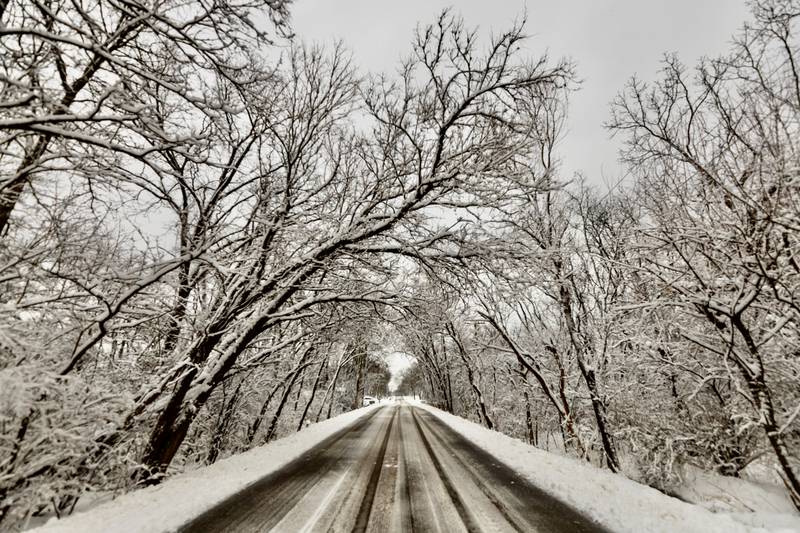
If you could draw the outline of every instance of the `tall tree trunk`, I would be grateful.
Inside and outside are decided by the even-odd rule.
[[[332,390],[330,402],[328,406],[328,409],[326,413],[326,420],[331,418],[335,399],[336,395],[336,390],[335,385]],[[338,371],[337,373],[337,378],[338,376]]]
[[[206,459],[206,464],[212,464],[217,460],[222,447],[224,438],[228,431],[235,409],[236,403],[239,398],[243,383],[247,377],[243,377],[239,382],[230,398],[226,400],[223,394],[223,399],[221,403],[220,413],[212,436],[208,453]]]
[[[575,427],[571,409],[565,392],[566,388],[566,381],[565,372],[558,353],[554,347],[546,347],[547,351],[551,353],[559,368],[559,384],[558,397],[554,392],[544,377],[536,360],[529,354],[523,352],[516,344],[502,325],[491,314],[480,313],[500,335],[514,353],[520,366],[524,369],[523,377],[527,384],[527,373],[529,372],[533,375],[546,397],[559,415],[560,424],[565,451],[566,451],[568,442],[574,442],[579,455],[583,457],[586,450]],[[568,433],[570,438],[566,438]]]
[[[193,415],[187,414],[183,408],[183,401],[191,386],[194,377],[198,371],[197,366],[192,366],[184,373],[176,384],[169,401],[158,417],[141,460],[142,467],[134,473],[134,479],[138,482],[145,484],[151,484],[158,483],[168,467],[184,438],[193,419]]]
[[[189,283],[189,274],[191,263],[188,261],[182,265],[178,272],[178,282],[179,284],[175,303],[172,310],[168,315],[170,321],[167,331],[164,336],[164,343],[163,352],[168,353],[173,351],[177,345],[186,311],[187,302],[192,291],[192,288]]]
[[[292,408],[292,412],[296,412],[299,403],[299,399],[301,395],[303,388],[305,384],[305,372],[302,372],[300,378],[300,383],[296,390],[293,407]]]
[[[494,429],[494,425],[488,413],[483,396],[482,392],[476,382],[470,359],[467,357],[466,349],[463,344],[460,337],[453,324],[448,324],[449,333],[456,344],[457,351],[462,361],[467,372],[468,382],[474,394],[476,405],[476,409],[483,424],[489,429]]]
[[[597,426],[601,439],[608,468],[613,472],[619,472],[620,469],[615,447],[613,443],[612,438],[607,428],[607,416],[605,404],[601,399],[598,392],[594,370],[586,368],[580,357],[577,357],[580,369],[589,390],[594,414]]]
[[[354,410],[362,406],[363,400],[364,375],[367,361],[367,355],[365,350],[362,350],[356,354],[355,363],[356,379],[354,395],[350,408]]]
[[[740,357],[733,357],[734,361],[745,379],[759,413],[760,424],[763,429],[781,468],[783,476],[783,481],[789,493],[792,502],[796,509],[800,510],[800,479],[790,459],[790,454],[786,446],[783,433],[777,421],[771,392],[767,384],[763,360],[757,344],[750,330],[744,323],[740,314],[731,316],[731,322],[744,340],[754,364],[749,364]]]
[[[454,403],[452,389],[452,382],[450,373],[449,362],[445,353],[445,371],[446,385],[447,407],[447,411],[450,413],[454,413]]]
[[[790,498],[796,509],[800,512],[800,480],[790,460],[790,453],[787,447],[780,428],[777,424],[771,395],[763,379],[758,379],[748,384],[761,414],[761,423],[782,471],[784,484],[789,492]]]
[[[263,440],[264,444],[270,441],[274,435],[277,428],[277,425],[285,405],[299,376],[302,375],[306,367],[312,363],[304,363],[299,367],[298,367],[292,376],[290,381],[285,388],[279,404],[271,420],[266,434]]]
[[[319,369],[312,387],[311,393],[309,399],[306,403],[299,421],[297,427],[297,431],[299,431],[303,428],[303,424],[305,420],[311,405],[314,401],[321,377],[324,370],[327,366],[327,357],[320,363],[320,367]]]
[[[337,367],[332,380],[328,387],[321,403],[315,419],[318,423],[323,409],[330,393],[330,401],[326,419],[330,418],[335,396],[335,387],[342,367],[344,363],[341,358],[337,364]]]
[[[285,386],[285,381],[288,376],[282,379],[279,383],[274,386],[261,406],[258,415],[250,425],[248,429],[247,438],[247,444],[249,448],[252,445],[258,430],[265,417],[272,399],[281,388]]]
[[[293,383],[297,376],[297,372],[301,369],[311,350],[311,346],[307,346],[298,360],[298,365],[288,372],[271,391],[263,403],[256,418],[250,426],[247,437],[247,445],[251,446],[268,410],[268,407],[273,397],[281,388],[286,387],[284,390],[284,397],[288,397],[289,392],[287,384],[288,379]]]
[[[435,388],[433,382],[433,378],[429,372],[424,373],[425,379],[426,377],[425,382],[427,385],[429,397],[429,400],[432,400],[434,397]]]
[[[584,358],[588,349],[585,342],[580,339],[573,315],[571,294],[563,279],[559,287],[559,294],[563,318],[564,318],[571,343],[575,351],[575,355],[582,375],[589,391],[597,428],[600,434],[607,466],[613,472],[620,472],[620,467],[613,439],[608,428],[605,404],[599,393],[594,371],[586,366]],[[557,273],[561,276],[562,266],[560,261],[556,261]]]
[[[527,390],[527,384],[525,384],[523,391],[524,398],[526,411],[526,424],[528,436],[528,440],[531,445],[538,446],[538,432],[534,430],[534,427],[531,409],[530,400],[529,394]]]

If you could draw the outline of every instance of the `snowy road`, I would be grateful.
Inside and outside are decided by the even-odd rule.
[[[535,532],[574,532],[605,531],[568,507],[528,484],[512,471],[461,437],[424,410],[405,404],[381,407],[287,466],[212,509],[183,528],[187,532],[335,531],[406,532],[512,531]]]

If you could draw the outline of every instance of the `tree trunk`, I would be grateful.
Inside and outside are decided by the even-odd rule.
[[[305,372],[301,372],[301,378],[300,383],[296,390],[293,407],[292,408],[292,412],[296,412],[301,394],[305,383]]]
[[[32,150],[23,160],[17,170],[17,175],[2,185],[0,189],[0,236],[2,236],[7,229],[10,217],[28,181],[28,169],[42,157],[46,151],[52,137],[49,133],[41,136]]]
[[[269,404],[276,393],[283,387],[288,376],[282,379],[270,392],[264,402],[263,402],[258,415],[248,429],[247,440],[248,449],[252,445],[258,430],[267,412]]]
[[[334,376],[326,391],[315,419],[316,422],[319,422],[320,417],[326,401],[330,393],[330,402],[328,410],[326,419],[329,419],[331,415],[331,411],[335,395],[335,388],[341,369],[344,363],[340,360],[335,371]]]
[[[306,363],[297,368],[288,384],[285,388],[279,404],[272,418],[266,434],[263,440],[264,444],[270,441],[274,435],[277,428],[277,425],[283,409],[292,391],[293,387],[297,380],[297,379],[311,363]]]
[[[206,458],[206,464],[212,464],[217,460],[222,447],[223,441],[232,420],[235,406],[239,398],[242,387],[246,377],[243,377],[239,382],[230,398],[226,402],[224,395],[221,404],[220,415],[219,415],[210,444],[210,448]]]
[[[537,363],[530,354],[524,354],[512,339],[503,326],[492,316],[488,314],[480,313],[501,336],[514,353],[520,366],[525,370],[523,378],[527,384],[527,371],[532,374],[550,403],[556,410],[559,416],[561,433],[565,451],[566,451],[568,442],[574,442],[578,453],[581,457],[585,456],[585,448],[575,428],[571,409],[565,392],[566,386],[565,372],[557,350],[553,347],[546,347],[547,351],[551,353],[559,368],[559,387],[558,399],[541,372]],[[566,438],[568,433],[571,438]]]
[[[791,500],[796,509],[800,510],[800,480],[790,460],[783,434],[777,422],[771,392],[767,385],[761,354],[749,328],[744,323],[740,315],[733,315],[731,319],[731,323],[741,335],[755,364],[748,364],[739,357],[733,358],[744,377],[760,415],[760,422],[781,468],[783,476],[783,481],[790,495]]]
[[[456,343],[458,352],[461,358],[467,372],[467,376],[469,384],[473,391],[475,397],[476,405],[480,420],[489,429],[494,429],[494,425],[488,413],[483,396],[482,392],[476,382],[473,370],[465,352],[465,350],[460,340],[455,338],[454,328],[451,332]]]
[[[772,398],[763,380],[759,380],[749,385],[760,411],[761,417],[761,423],[768,439],[782,470],[784,484],[788,491],[792,502],[796,509],[800,512],[800,481],[789,458],[790,455],[781,431],[776,421]]]
[[[168,353],[173,351],[177,345],[186,311],[187,303],[192,290],[188,280],[191,263],[187,261],[180,269],[178,273],[178,282],[179,284],[175,303],[172,310],[168,316],[170,323],[164,337],[164,341],[163,352]]]
[[[532,416],[529,394],[525,388],[523,392],[526,410],[526,424],[528,435],[528,440],[531,445],[538,446],[538,437],[537,432],[534,431],[534,426]]]
[[[322,374],[324,370],[327,366],[327,356],[320,364],[320,368],[313,384],[309,400],[307,401],[301,416],[297,427],[297,431],[299,431],[303,428],[303,424],[305,420],[311,405],[315,398],[318,387]]]
[[[151,484],[158,483],[163,476],[182,442],[194,417],[194,413],[182,408],[183,401],[191,386],[194,377],[199,370],[194,366],[188,369],[179,380],[167,405],[161,412],[152,431],[141,462],[141,466],[134,474],[134,479],[138,482],[145,484]]]
[[[612,438],[607,429],[607,416],[604,402],[599,397],[594,371],[586,368],[578,357],[579,365],[590,393],[592,405],[598,430],[600,434],[603,447],[608,468],[615,473],[620,471],[619,464]]]
[[[575,323],[572,310],[571,295],[566,284],[563,280],[559,288],[559,294],[563,317],[565,321],[570,340],[575,350],[575,355],[581,372],[591,396],[591,400],[596,423],[601,439],[608,468],[613,472],[618,473],[620,469],[613,438],[608,429],[605,405],[600,396],[594,371],[586,367],[584,357],[588,349],[585,342],[581,341],[578,337],[577,327]],[[561,262],[556,261],[557,271],[561,276]]]
[[[367,359],[366,351],[362,351],[357,354],[355,359],[356,381],[354,395],[352,400],[351,409],[354,410],[362,406],[363,400],[363,394],[362,390],[364,385],[364,375]]]
[[[443,351],[445,359],[445,375],[447,410],[450,413],[454,413],[454,404],[452,390],[452,383],[449,366],[449,362],[446,356]]]

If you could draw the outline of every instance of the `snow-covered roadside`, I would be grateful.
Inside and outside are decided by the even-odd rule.
[[[210,466],[178,475],[157,486],[128,493],[83,513],[79,513],[61,520],[54,519],[43,526],[30,531],[69,533],[162,532],[173,531],[225,499],[298,458],[312,448],[380,406],[378,404],[358,409],[310,426],[295,434],[220,461]]]
[[[680,482],[671,487],[670,491],[682,500],[693,503],[716,513],[727,514],[746,524],[767,528],[778,529],[782,526],[788,528],[793,526],[796,530],[800,530],[800,518],[792,503],[786,490],[781,485],[756,481],[752,479],[727,477],[701,470],[691,466],[684,466],[680,473]],[[759,465],[762,470],[770,467],[764,465]],[[767,477],[762,473],[762,478]]]
[[[492,430],[424,404],[413,402],[417,406],[426,409],[468,440],[485,450],[538,486],[616,532],[643,533],[672,532],[725,533],[749,532],[800,533],[800,518],[790,515],[768,516],[752,515],[746,518],[713,513],[703,508],[665,495],[654,489],[571,458],[549,453]]]

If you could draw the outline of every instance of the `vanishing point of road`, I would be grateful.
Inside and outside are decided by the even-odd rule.
[[[183,532],[329,532],[550,532],[557,533],[606,532],[603,528],[543,491],[531,485],[513,471],[463,438],[426,410],[406,404],[396,404],[376,409],[280,470],[266,477],[197,518],[183,528]]]

